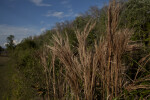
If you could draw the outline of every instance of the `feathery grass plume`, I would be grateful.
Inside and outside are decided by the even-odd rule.
[[[39,56],[41,60],[39,61],[41,61],[41,65],[42,65],[44,69],[45,76],[46,80],[45,78],[46,83],[47,97],[48,100],[50,100],[50,84],[52,83],[51,80],[52,76],[51,78],[52,68],[51,64],[50,67],[48,64],[49,60],[49,56],[48,55],[50,54],[48,48],[43,47],[45,48],[42,50],[42,54],[40,51]]]
[[[78,42],[78,46],[77,48],[78,54],[74,55],[70,48],[69,39],[66,33],[66,38],[63,38],[59,32],[57,30],[57,34],[53,36],[53,46],[48,46],[51,50],[54,55],[62,62],[66,71],[66,76],[70,86],[74,93],[76,98],[76,100],[79,100],[81,96],[81,91],[84,90],[84,99],[89,100],[93,100],[94,98],[94,90],[96,82],[95,78],[99,73],[101,77],[100,77],[102,89],[102,99],[106,99],[112,100],[113,98],[118,96],[122,90],[124,83],[125,78],[123,75],[124,71],[125,73],[125,69],[122,63],[121,58],[124,53],[128,48],[129,38],[132,31],[128,29],[117,30],[118,20],[120,7],[118,3],[114,1],[110,3],[108,10],[108,20],[107,31],[107,35],[105,39],[100,41],[96,40],[94,49],[93,50],[89,49],[88,50],[87,38],[90,32],[94,27],[96,23],[91,23],[91,20],[88,22],[83,31],[79,31],[77,28],[75,31]]]
[[[124,84],[125,78],[123,75],[125,72],[125,66],[123,66],[121,59],[121,58],[126,51],[128,47],[129,40],[130,34],[133,32],[127,29],[123,29],[118,31],[117,31],[113,37],[112,42],[113,45],[111,49],[112,57],[110,60],[109,55],[110,46],[108,44],[108,38],[104,39],[104,40],[99,42],[99,44],[95,45],[96,54],[97,58],[96,57],[97,62],[98,70],[99,68],[98,72],[100,77],[100,79],[102,83],[102,99],[106,99],[105,97],[109,97],[107,99],[111,99],[119,95],[122,90]],[[109,66],[110,64],[109,68],[110,67],[108,71],[108,64]],[[109,93],[111,94],[108,94]]]
[[[66,76],[70,86],[74,93],[76,98],[76,100],[79,100],[79,94],[81,90],[80,90],[79,86],[80,80],[80,76],[82,76],[81,73],[80,65],[79,64],[77,58],[75,58],[72,52],[71,53],[68,37],[65,41],[62,37],[61,35],[57,30],[57,35],[54,35],[53,37],[53,41],[54,45],[52,46],[47,46],[53,51],[51,52],[57,56],[55,57],[59,57],[58,58],[64,65],[64,67],[66,71]]]
[[[118,80],[118,74],[119,76],[118,69],[119,71],[118,66],[119,66],[118,64],[121,63],[116,60],[120,60],[118,59],[115,60],[117,61],[113,61],[113,54],[114,56],[113,52],[116,51],[112,49],[116,49],[114,47],[114,45],[118,46],[116,45],[118,44],[114,44],[115,33],[116,33],[119,17],[118,19],[119,16],[120,6],[118,3],[117,4],[115,0],[111,1],[113,2],[110,2],[108,9],[108,18],[107,33],[107,43],[108,41],[107,45],[108,51],[107,50],[108,54],[108,59],[106,71],[106,75],[107,75],[105,79],[106,79],[107,84],[107,88],[106,93],[107,91],[107,98],[109,95],[111,100],[114,96],[114,92],[116,97],[117,96],[118,88],[117,89],[118,83],[117,84]],[[118,63],[117,64],[117,66],[113,66],[113,63],[112,62]],[[117,55],[116,56],[117,58]]]
[[[38,53],[39,55],[41,64],[44,70],[45,76],[46,86],[47,100],[53,99],[54,100],[63,99],[65,94],[66,94],[67,89],[66,86],[67,84],[65,82],[65,77],[63,75],[63,71],[62,67],[58,61],[57,60],[55,56],[55,55],[50,52],[49,47],[48,49],[45,45],[42,50],[43,51]],[[56,74],[59,73],[59,75]]]
[[[99,72],[100,72],[102,76],[101,75],[101,80],[103,87],[102,91],[103,95],[102,97],[104,100],[106,96],[108,98],[106,99],[112,100],[113,98],[118,96],[121,91],[122,93],[123,84],[125,77],[123,76],[124,70],[126,68],[123,68],[121,58],[124,52],[127,51],[128,44],[129,42],[129,38],[132,32],[131,30],[127,29],[125,29],[117,30],[117,27],[119,19],[119,16],[120,6],[118,2],[117,4],[115,0],[113,0],[110,4],[108,8],[108,20],[107,31],[107,35],[105,40],[103,44],[95,48],[99,48],[100,49],[96,49],[99,55]],[[99,50],[102,49],[104,50]]]
[[[87,49],[87,45],[88,45],[86,42],[87,37],[91,30],[94,28],[95,24],[96,23],[91,24],[91,21],[89,21],[83,31],[81,33],[80,31],[76,29],[76,31],[75,31],[78,42],[79,43],[77,48],[78,50],[78,55],[74,55],[70,48],[69,40],[67,35],[66,34],[66,39],[63,39],[59,32],[57,30],[57,35],[54,35],[53,37],[53,41],[54,45],[52,46],[48,46],[52,51],[64,65],[64,67],[66,71],[66,76],[68,80],[70,86],[74,93],[76,97],[76,100],[79,100],[79,95],[82,89],[80,86],[82,81],[83,83],[84,91],[84,95],[86,99],[87,100],[92,100],[94,92],[93,91],[94,83],[96,75],[96,70],[97,66],[94,59],[96,59],[93,57],[95,57],[92,53],[92,51],[88,51]]]
[[[112,44],[113,46],[109,46],[110,39],[107,38],[103,40],[97,41],[99,43],[95,43],[94,53],[93,50],[89,50],[87,47],[88,44],[86,42],[87,37],[91,29],[94,27],[95,23],[90,25],[90,21],[89,21],[86,26],[84,30],[84,31],[81,32],[78,30],[75,31],[78,42],[78,48],[77,46],[78,51],[78,55],[74,55],[70,48],[69,41],[69,40],[66,34],[66,39],[62,38],[61,34],[58,32],[56,33],[58,34],[53,36],[53,46],[48,46],[52,51],[64,65],[64,67],[66,71],[66,76],[73,91],[76,96],[76,99],[79,99],[81,92],[82,88],[79,85],[82,83],[79,81],[82,81],[84,89],[84,98],[87,100],[91,100],[93,99],[95,84],[95,80],[97,73],[100,73],[101,77],[100,76],[101,81],[103,84],[103,91],[102,89],[103,95],[102,99],[103,98],[105,99],[108,87],[111,94],[111,98],[115,97],[115,93],[116,91],[116,96],[118,95],[122,88],[124,79],[122,79],[122,76],[124,72],[124,69],[122,65],[121,58],[124,52],[126,51],[128,42],[129,42],[129,38],[131,33],[131,31],[127,29],[116,31],[117,32],[113,35]],[[110,61],[109,57],[109,53],[110,47],[111,47],[112,58]],[[108,69],[108,65],[111,64],[111,66],[109,70]],[[110,76],[107,75],[110,74]]]
[[[95,84],[94,81],[95,83],[96,72],[97,70],[96,57],[95,53],[92,52],[92,50],[86,50],[88,49],[87,47],[88,43],[87,45],[86,40],[90,32],[94,27],[96,23],[94,23],[90,25],[90,21],[89,21],[84,29],[84,31],[80,32],[78,31],[80,30],[77,30],[75,31],[78,42],[79,43],[78,46],[79,59],[81,63],[80,62],[82,73],[83,73],[83,77],[81,77],[83,81],[84,88],[84,92],[85,98],[87,100],[93,100],[94,90],[93,88]]]

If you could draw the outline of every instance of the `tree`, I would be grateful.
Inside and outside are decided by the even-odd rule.
[[[0,46],[0,56],[1,54],[1,53],[4,49]]]
[[[6,46],[8,50],[13,50],[15,47],[14,41],[13,43],[15,37],[13,36],[15,35],[9,35],[7,38],[7,42]]]

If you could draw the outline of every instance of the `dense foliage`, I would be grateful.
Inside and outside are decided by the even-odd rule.
[[[135,32],[132,38],[133,40],[140,41],[145,43],[145,45],[149,45],[149,41],[150,37],[149,38],[150,34],[149,36],[150,30],[150,11],[149,13],[150,5],[150,1],[148,0],[129,0],[125,5],[124,3],[124,8],[122,9],[123,11],[122,10],[121,26],[126,27],[133,28]]]

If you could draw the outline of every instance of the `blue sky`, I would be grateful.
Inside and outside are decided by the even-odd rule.
[[[54,26],[56,22],[62,22],[66,20],[72,20],[81,13],[83,13],[89,9],[89,7],[94,6],[102,7],[104,4],[108,3],[109,0],[0,0],[0,45],[3,47],[6,42],[6,40],[7,36],[12,35],[16,36],[15,37],[15,41],[16,43],[21,41],[22,39],[27,37],[30,36],[40,35],[42,32],[48,29],[50,29]]]

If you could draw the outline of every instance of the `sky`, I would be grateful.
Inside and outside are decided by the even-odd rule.
[[[36,36],[41,34],[46,30],[48,30],[54,27],[56,22],[62,22],[68,20],[72,20],[76,17],[88,10],[91,6],[98,6],[100,9],[104,4],[108,3],[109,0],[0,0],[0,46],[4,47],[5,43],[7,42],[6,39],[9,35],[13,35],[15,36],[15,40],[13,41],[17,44],[18,43],[24,38],[31,36]]]

